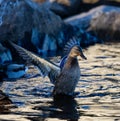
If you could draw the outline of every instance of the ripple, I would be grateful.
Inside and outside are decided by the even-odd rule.
[[[16,108],[10,108],[9,113],[0,115],[0,120],[5,120],[9,121],[16,120],[33,120],[37,121],[46,120],[50,121],[55,120],[65,120],[78,121],[76,120],[85,121],[120,121],[120,70],[119,72],[120,66],[120,53],[119,51],[120,43],[114,44],[113,43],[108,45],[98,45],[92,46],[85,50],[85,54],[89,60],[85,61],[80,61],[81,73],[81,79],[78,83],[76,90],[76,94],[75,98],[65,97],[67,96],[61,96],[57,98],[53,97],[52,96],[53,85],[49,81],[47,77],[43,79],[39,74],[36,68],[32,66],[30,67],[28,72],[25,77],[17,80],[9,81],[7,80],[1,84],[1,88],[9,97],[12,101]]]

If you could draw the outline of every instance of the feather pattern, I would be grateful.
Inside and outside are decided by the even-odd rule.
[[[70,39],[71,40],[67,42],[64,48],[64,54],[67,55],[68,55],[71,50],[74,46],[80,46],[80,43],[77,38],[73,37],[74,38]]]
[[[67,55],[66,55],[61,59],[60,64],[60,68],[62,69],[63,68],[65,63],[67,60]]]
[[[43,76],[46,76],[50,74],[48,73],[54,72],[56,75],[57,77],[60,73],[60,68],[56,65],[50,62],[46,61],[46,60],[41,58],[29,51],[11,42],[10,43],[17,51],[22,58],[28,62],[33,64],[34,65],[38,67]]]
[[[13,43],[10,44],[17,50],[17,51],[23,59],[29,62],[38,67],[41,72],[44,75],[42,76],[47,76],[49,77],[51,82],[55,85],[53,92],[54,95],[58,94],[62,94],[71,95],[73,94],[78,81],[79,81],[80,75],[80,68],[78,63],[77,56],[81,56],[83,59],[87,59],[86,58],[83,53],[81,47],[80,49],[80,44],[78,40],[75,39],[77,38],[73,38],[65,45],[65,49],[64,50],[66,55],[63,57],[60,63],[60,67],[42,58],[37,56],[31,52]]]

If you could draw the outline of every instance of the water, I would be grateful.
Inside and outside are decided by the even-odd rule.
[[[21,121],[55,121],[59,120],[78,121],[120,121],[120,43],[110,43],[112,44],[99,45],[91,46],[84,52],[87,57],[88,61],[80,61],[79,63],[81,67],[81,71],[82,75],[80,80],[76,88],[76,97],[74,98],[64,96],[53,98],[51,94],[54,86],[50,83],[48,78],[43,78],[39,76],[39,71],[34,67],[30,65],[29,70],[25,77],[16,81],[7,81],[3,83],[2,88],[6,94],[8,94],[10,98],[14,104],[10,107],[10,111],[6,114],[0,114],[0,120]]]

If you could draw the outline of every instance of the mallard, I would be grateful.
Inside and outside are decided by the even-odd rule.
[[[38,67],[43,77],[46,76],[48,76],[51,82],[54,84],[53,95],[62,94],[69,95],[73,95],[74,93],[74,91],[80,77],[80,68],[79,66],[77,57],[79,56],[84,59],[86,59],[82,51],[82,47],[81,49],[80,44],[75,38],[73,38],[69,40],[65,46],[64,51],[65,49],[65,54],[66,54],[61,61],[60,66],[56,65],[51,62],[40,57],[25,49],[13,43],[10,44],[17,50],[17,51],[22,58],[28,62],[33,64],[34,65]]]

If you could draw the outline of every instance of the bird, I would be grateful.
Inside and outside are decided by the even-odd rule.
[[[50,80],[50,82],[54,84],[53,95],[60,95],[60,94],[64,95],[73,96],[74,94],[75,88],[80,78],[80,67],[78,62],[78,58],[76,57],[80,56],[81,58],[86,60],[87,59],[83,53],[82,48],[80,46],[80,42],[74,37],[67,42],[64,48],[64,55],[65,55],[61,60],[60,65],[56,65],[50,61],[40,57],[20,46],[15,44],[16,43],[10,42],[10,43],[23,59],[24,60],[28,61],[27,62],[32,64],[38,67],[39,70],[43,77],[48,76]]]

